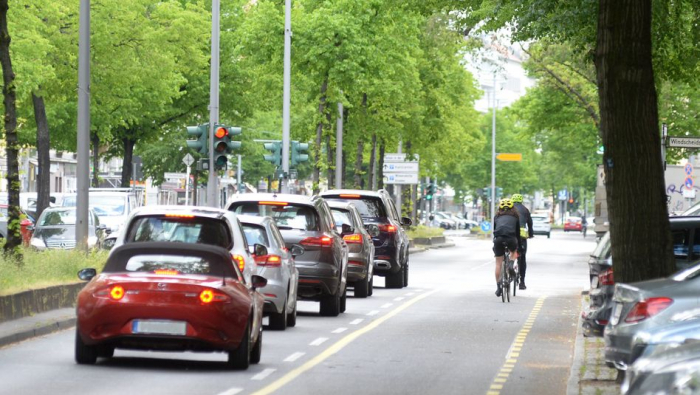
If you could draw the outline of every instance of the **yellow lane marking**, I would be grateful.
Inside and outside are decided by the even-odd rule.
[[[291,371],[279,379],[265,387],[253,393],[253,395],[265,395],[273,393],[298,377],[305,372],[316,366],[331,356],[335,354],[362,335],[367,333],[376,328],[383,323],[401,312],[417,302],[435,293],[438,289],[421,294],[408,301],[385,315],[373,321],[364,327],[353,332],[347,335],[313,358],[301,366]]]
[[[500,392],[514,368],[528,334],[532,328],[533,324],[541,310],[546,297],[546,296],[539,298],[536,302],[526,321],[518,332],[506,356],[506,360],[499,371],[499,372],[493,380],[491,385],[486,395],[500,395]]]

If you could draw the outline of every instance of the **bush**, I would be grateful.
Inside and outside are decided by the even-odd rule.
[[[24,252],[23,264],[19,265],[15,261],[6,259],[0,255],[0,295],[6,295],[20,292],[31,289],[35,289],[55,285],[78,282],[77,272],[82,269],[90,267],[101,271],[106,263],[108,252],[103,250],[86,253],[75,250],[56,250],[38,251],[27,248]]]
[[[422,225],[417,225],[419,226],[412,227],[408,230],[408,234],[410,239],[419,238],[425,238],[432,237],[443,236],[444,230],[445,229],[433,227],[429,227]]]

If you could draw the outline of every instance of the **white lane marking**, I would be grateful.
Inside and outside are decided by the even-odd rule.
[[[393,300],[398,302],[404,300],[404,297],[398,297]]]
[[[259,380],[257,381],[263,380],[271,374],[276,371],[276,369],[270,368],[266,369],[250,378],[252,379],[250,380]]]
[[[409,297],[415,294],[412,292],[406,294],[403,296]]]
[[[348,329],[346,328],[343,327],[336,329],[331,332],[335,334],[336,334],[344,332]]]
[[[217,395],[235,395],[243,391],[243,389],[241,388],[232,388],[228,390],[220,393]]]
[[[490,264],[494,264],[495,261],[492,259],[484,263],[470,269],[471,270],[475,270]]]
[[[365,315],[369,316],[373,316],[378,314],[380,312],[377,310],[373,310],[371,311]]]
[[[382,304],[381,308],[388,308],[394,305],[392,304],[394,303],[387,303],[383,305]]]
[[[351,320],[350,325],[357,325],[364,321],[364,319],[356,319],[352,321]]]
[[[319,337],[310,343],[309,345],[314,346],[318,346],[322,344],[323,343],[329,339],[324,337]]]
[[[303,352],[297,352],[292,354],[283,360],[285,361],[283,362],[293,362],[295,361],[304,355],[306,354]]]

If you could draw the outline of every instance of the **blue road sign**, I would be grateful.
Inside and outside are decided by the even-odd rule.
[[[559,191],[558,192],[558,200],[564,201],[568,199],[568,195],[567,190],[561,190]]]
[[[480,225],[482,231],[487,232],[489,232],[491,229],[491,225],[489,221],[482,221]]]
[[[693,166],[689,163],[685,165],[684,170],[687,176],[688,174],[688,176],[692,175],[693,171]]]
[[[684,182],[686,188],[688,189],[692,189],[694,185],[694,182],[692,178],[691,177],[687,177]]]

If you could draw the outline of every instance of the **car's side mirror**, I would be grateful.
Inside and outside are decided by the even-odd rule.
[[[293,245],[290,251],[293,257],[296,257],[304,254],[305,251],[303,247],[299,245]]]
[[[353,233],[354,232],[354,228],[351,225],[347,224],[342,224],[341,229],[341,235],[348,235]]]
[[[89,281],[95,277],[97,273],[96,269],[92,268],[87,268],[79,271],[78,274],[79,279],[80,279],[84,281]]]
[[[411,226],[412,224],[412,220],[408,217],[402,217],[401,220],[401,225],[406,226]]]
[[[268,253],[267,247],[261,244],[257,244],[257,242],[254,246],[254,255],[255,255],[259,257],[267,255]]]
[[[102,224],[101,224],[96,227],[96,230],[100,230],[107,231],[107,229],[108,229],[106,225]]]
[[[257,275],[252,275],[251,278],[251,282],[253,290],[264,287],[267,285],[267,279],[261,276]]]
[[[106,238],[102,243],[102,249],[107,250],[111,250],[114,246],[116,242],[116,238]]]

